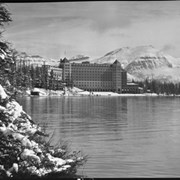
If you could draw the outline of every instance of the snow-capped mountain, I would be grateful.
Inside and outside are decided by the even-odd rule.
[[[71,62],[79,62],[80,63],[84,61],[89,61],[89,57],[87,56],[81,55],[78,55],[74,56],[68,60]]]
[[[156,79],[164,81],[179,81],[180,79],[180,73],[178,73],[179,68],[178,60],[170,55],[166,54],[160,50],[156,49],[152,46],[151,45],[149,46],[139,46],[132,48],[128,47],[124,47],[119,49],[117,49],[108,53],[102,57],[97,59],[95,59],[90,62],[103,63],[112,63],[117,59],[122,65],[125,70],[136,80],[142,80],[147,78]]]
[[[149,46],[138,46],[133,48],[127,47],[120,48],[115,50],[108,53],[102,57],[97,59],[94,59],[93,62],[100,63],[113,63],[116,59],[124,65],[125,68],[129,63],[130,63],[134,61],[139,61],[143,62],[148,61],[147,63],[152,63],[152,65],[156,66],[156,67],[160,65],[160,66],[164,64],[164,65],[166,64],[172,66],[169,64],[171,64],[176,60],[172,56],[166,55],[161,51],[156,49],[152,46],[151,45]]]
[[[23,52],[16,52],[16,59],[17,63],[21,63],[20,62],[22,63],[23,61],[29,64],[35,65],[36,67],[36,65],[40,66],[44,64],[54,66],[58,66],[59,64],[59,60],[50,59],[46,59],[38,55],[28,55],[27,53]]]
[[[143,80],[147,78],[150,79],[156,79],[161,81],[180,82],[180,60],[179,58],[175,58],[157,49],[150,45],[151,46],[138,46],[133,48],[127,47],[120,48],[110,52],[106,54],[102,57],[93,60],[88,57],[89,56],[79,55],[75,56],[69,59],[70,62],[80,63],[85,61],[89,61],[92,63],[113,63],[116,59],[120,62],[122,66],[127,72],[127,76],[129,81],[133,79],[136,80]],[[41,66],[44,63],[48,65],[57,66],[59,65],[59,60],[47,59],[37,55],[36,56],[32,55],[27,55],[26,53],[22,53],[18,52],[16,56],[18,61],[24,60],[29,63],[32,64]]]

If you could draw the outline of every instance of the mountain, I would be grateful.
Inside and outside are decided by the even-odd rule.
[[[81,55],[78,55],[74,56],[68,60],[71,62],[79,62],[80,63],[84,61],[89,61],[89,57],[87,56]]]
[[[147,78],[153,79],[157,79],[161,81],[180,81],[180,72],[179,74],[180,66],[180,62],[178,65],[178,59],[175,58],[157,49],[150,45],[151,46],[139,46],[132,48],[128,47],[124,47],[119,49],[117,49],[106,54],[103,57],[96,59],[90,62],[103,63],[113,63],[116,59],[121,63],[123,67],[128,73],[128,74],[132,76],[132,79],[137,80],[143,80]]]
[[[27,53],[23,52],[17,52],[16,50],[15,54],[17,63],[21,63],[20,62],[22,63],[23,61],[29,64],[31,64],[35,66],[39,66],[38,65],[40,66],[44,64],[45,63],[46,65],[57,66],[59,65],[59,60],[50,59],[46,59],[38,55],[28,55]]]
[[[89,61],[92,63],[112,63],[117,59],[122,65],[122,66],[127,72],[128,81],[135,80],[156,79],[160,81],[179,82],[180,82],[180,58],[175,58],[167,54],[162,51],[157,49],[150,45],[148,46],[139,46],[131,48],[129,47],[125,47],[117,49],[106,54],[102,57],[92,60],[87,56],[82,55],[78,55],[73,57],[68,60],[71,62],[76,62],[80,63],[85,61]],[[58,66],[59,64],[59,60],[50,59],[46,59],[40,56],[36,55],[29,55],[23,52],[18,52],[16,53],[17,61],[20,61],[19,62],[24,60],[29,63],[35,65],[41,65],[45,63],[45,64],[54,66]]]
[[[168,60],[170,62],[167,64],[172,63],[176,59],[168,55],[166,55],[161,51],[154,48],[154,47],[150,45],[148,46],[138,46],[133,48],[127,47],[120,48],[110,52],[106,54],[102,57],[97,59],[94,59],[93,62],[100,63],[113,63],[116,59],[122,63],[125,67],[131,62],[139,59],[142,62],[144,62],[144,60],[154,61],[155,62],[157,58],[158,59],[157,62],[154,64],[156,67],[156,63],[157,63],[161,63],[159,65]],[[159,62],[162,61],[162,63]]]

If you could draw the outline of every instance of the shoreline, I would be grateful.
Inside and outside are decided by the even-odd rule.
[[[86,96],[93,97],[128,97],[179,97],[180,95],[174,95],[172,94],[168,95],[164,94],[148,93],[136,94],[124,93],[120,94],[113,92],[92,92],[84,91],[80,89],[76,88],[64,91],[62,90],[56,90],[58,91],[52,90],[48,90],[41,88],[35,88],[36,92],[38,92],[38,95],[31,95],[31,91],[30,90],[26,90],[22,95],[22,96],[26,96],[35,97],[33,96],[42,97],[51,97],[55,96],[62,97],[88,97]]]

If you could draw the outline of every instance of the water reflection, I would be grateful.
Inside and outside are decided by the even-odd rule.
[[[58,128],[60,133],[58,137],[64,136],[70,132],[68,131],[73,131],[81,133],[85,133],[90,136],[92,132],[97,134],[106,131],[116,134],[115,137],[121,138],[120,133],[120,129],[127,126],[127,98],[102,98],[86,97],[80,98],[76,97],[68,98],[58,98],[52,97],[46,98],[42,97],[42,98],[33,97],[33,98],[22,99],[25,108],[28,113],[32,116],[33,120],[42,125],[46,125],[49,129],[49,130],[53,130]]]
[[[86,176],[93,177],[173,177],[180,175],[180,158],[179,154],[180,148],[180,123],[179,119],[180,115],[180,98],[168,97],[170,98],[158,97],[58,97],[50,97],[46,98],[42,97],[34,97],[32,98],[25,98],[19,99],[25,110],[31,115],[34,120],[46,129],[47,133],[55,133],[54,142],[58,141],[60,138],[69,142],[73,150],[81,150],[89,155],[90,159],[80,172],[83,171]]]

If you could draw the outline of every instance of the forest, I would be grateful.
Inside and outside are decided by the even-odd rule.
[[[136,82],[139,86],[143,88],[143,92],[146,93],[157,93],[159,96],[159,94],[170,95],[179,95],[180,93],[180,81],[179,83],[167,82],[162,82],[154,79],[152,80],[146,80],[148,79],[145,80],[141,82]]]
[[[54,70],[48,70],[48,66],[44,65],[40,66],[27,65],[24,61],[21,61],[20,65],[17,66],[15,62],[12,66],[11,64],[11,73],[7,74],[5,78],[5,85],[8,85],[9,82],[11,86],[14,87],[19,90],[30,88],[31,89],[35,87],[40,88],[48,89],[53,90],[62,90],[62,82],[57,79],[57,77],[53,71]]]

